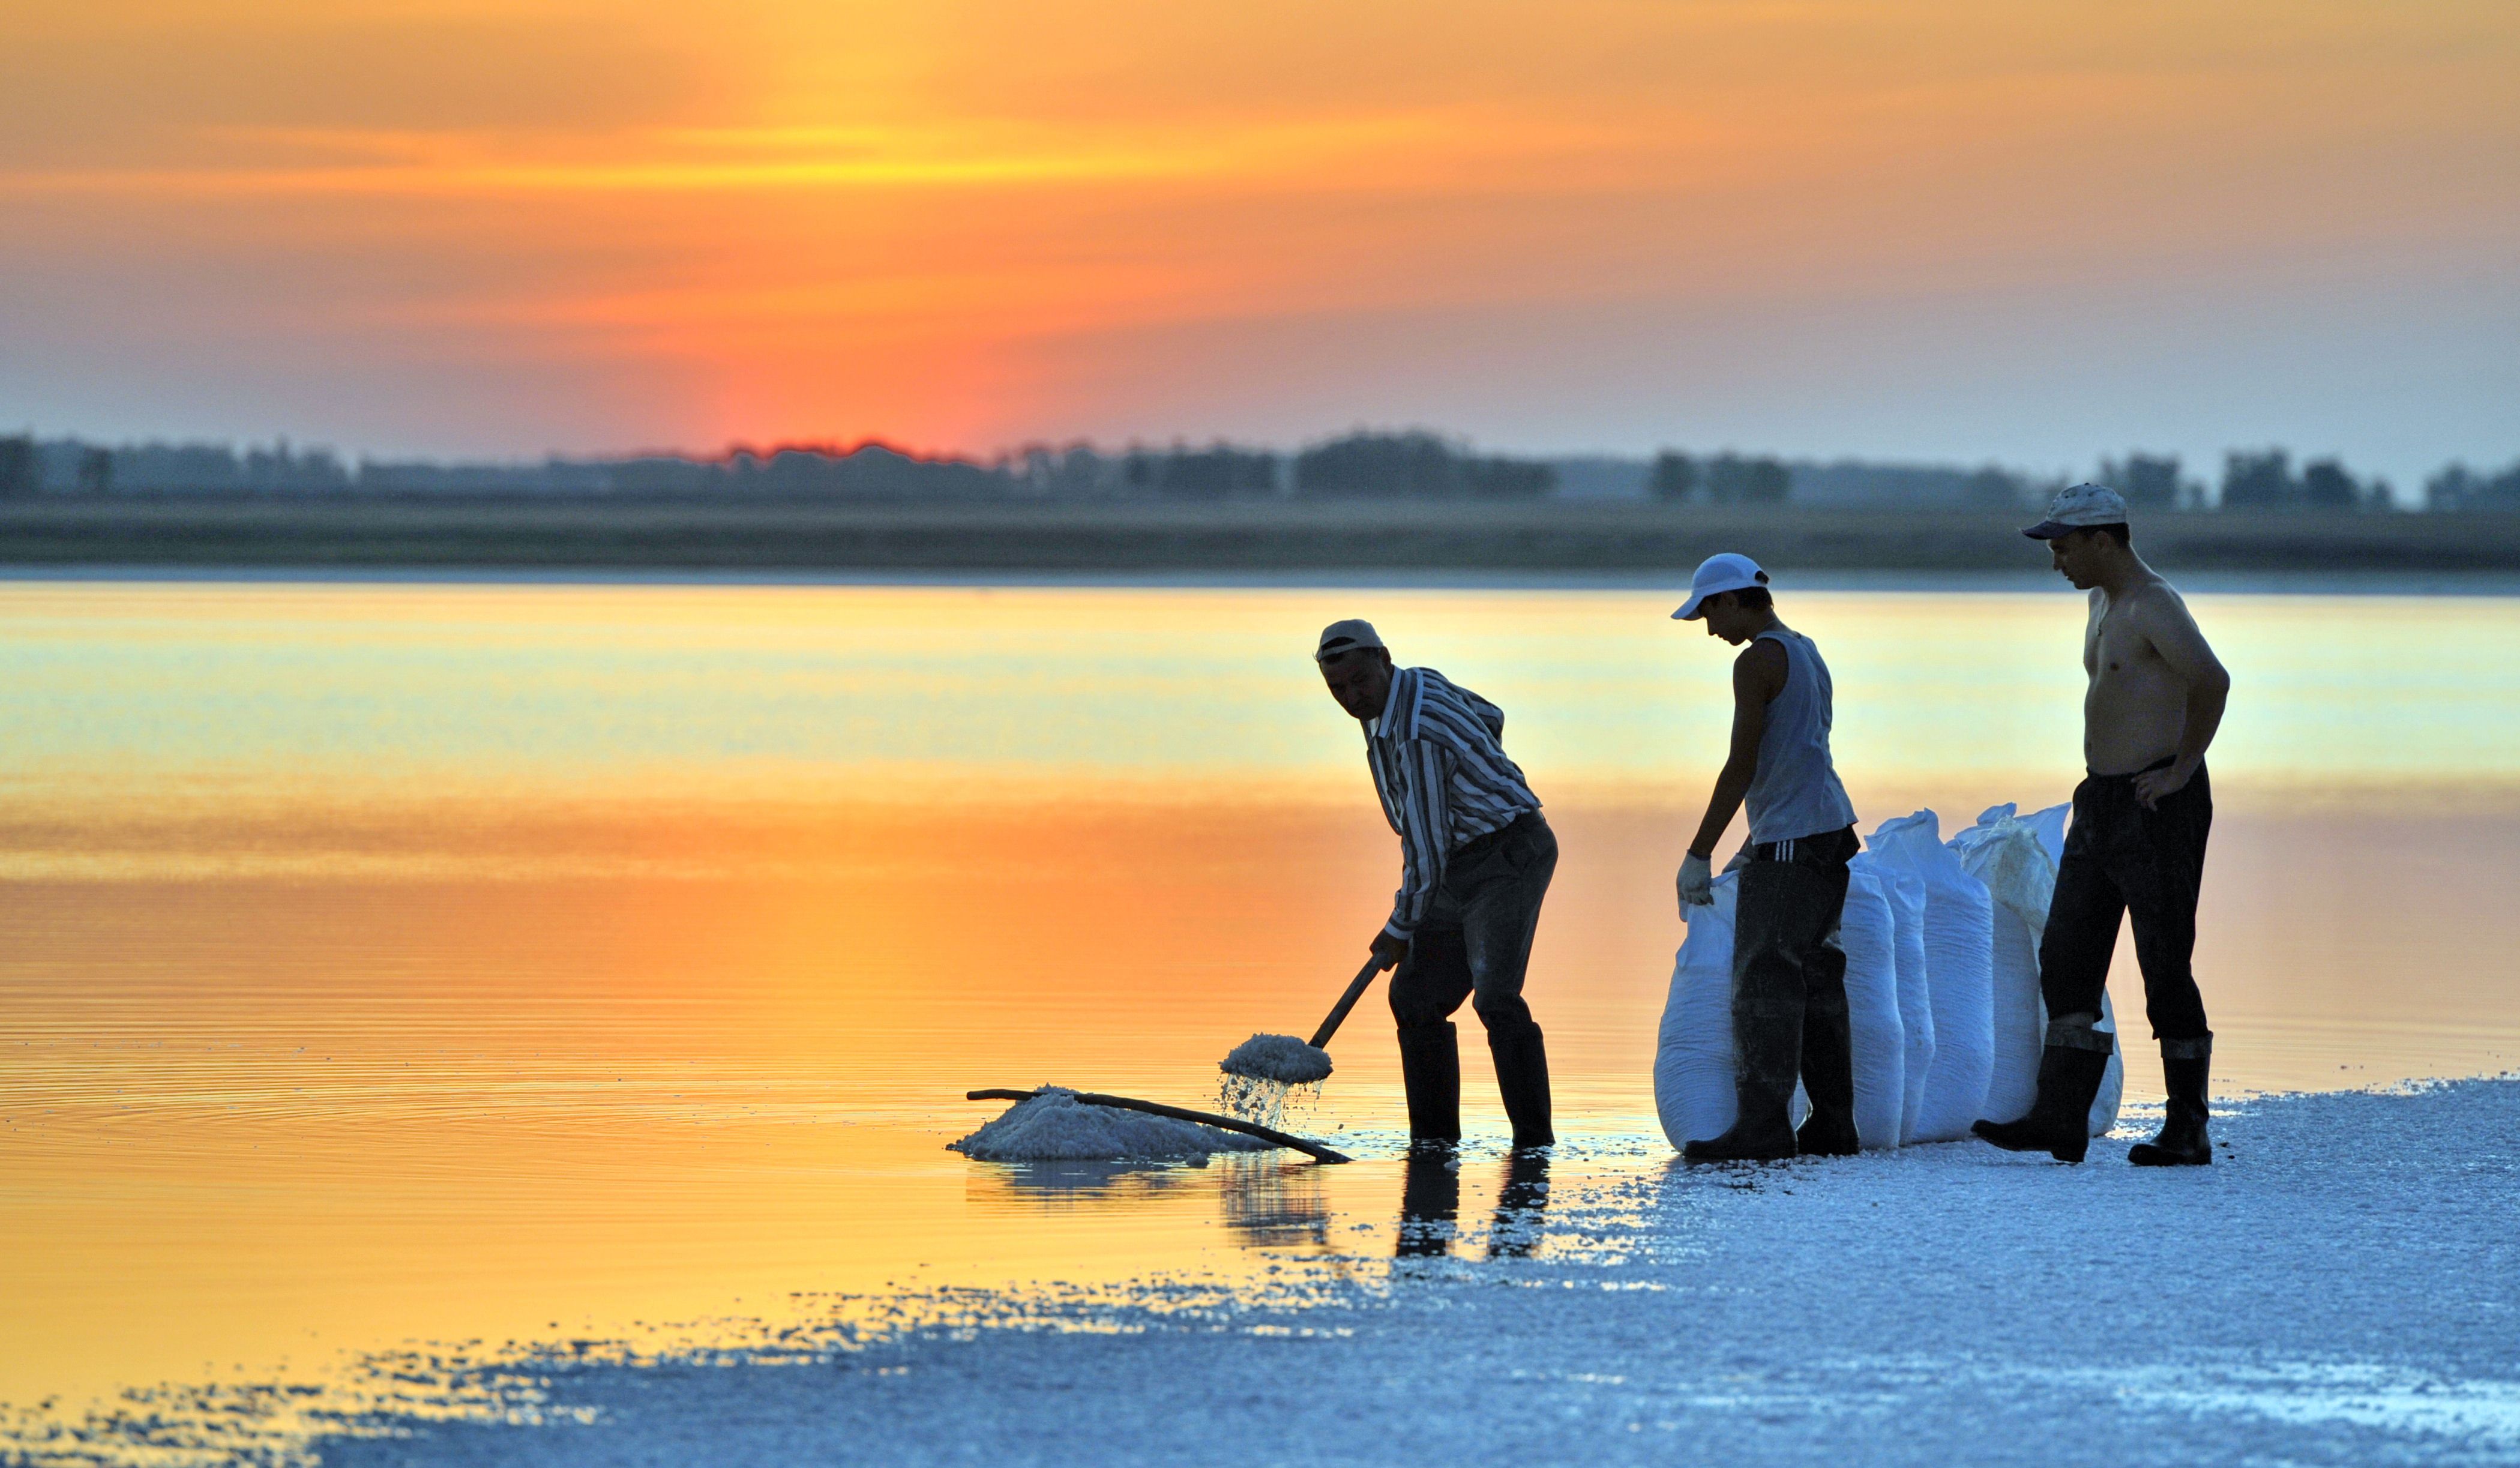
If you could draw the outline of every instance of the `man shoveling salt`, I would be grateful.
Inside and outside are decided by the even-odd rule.
[[[1371,623],[1349,618],[1325,628],[1314,655],[1330,696],[1359,723],[1377,798],[1402,847],[1402,881],[1388,918],[1369,946],[1373,970],[1394,969],[1388,992],[1397,1032],[1413,1144],[1449,1145],[1460,1139],[1460,1058],[1452,1015],[1467,1000],[1484,1023],[1515,1148],[1547,1147],[1554,1142],[1545,1039],[1522,995],[1539,913],[1556,863],[1557,844],[1521,771],[1503,751],[1504,711],[1428,667],[1398,667]]]

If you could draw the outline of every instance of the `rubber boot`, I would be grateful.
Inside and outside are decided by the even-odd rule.
[[[1488,1040],[1497,1073],[1500,1094],[1512,1128],[1512,1146],[1517,1149],[1546,1147],[1553,1144],[1550,1081],[1543,1034],[1538,1024],[1523,1020],[1489,1027]]]
[[[1851,1156],[1859,1152],[1862,1144],[1855,1125],[1850,1023],[1842,979],[1833,987],[1815,981],[1802,1025],[1800,1064],[1802,1084],[1812,1110],[1795,1136],[1800,1155]]]
[[[1432,1024],[1399,1028],[1398,1036],[1412,1142],[1457,1142],[1460,1137],[1460,1070],[1456,1027],[1450,1020]]]
[[[1972,1133],[2006,1151],[2047,1151],[2058,1161],[2076,1165],[2084,1160],[2090,1143],[2090,1111],[2106,1072],[2110,1049],[2051,1043],[2043,1050],[2034,1104],[2027,1115],[2012,1122],[1975,1121]],[[2085,1031],[2103,1041],[2108,1037],[2097,1032]]]
[[[2164,1123],[2159,1134],[2149,1142],[2137,1143],[2129,1150],[2130,1165],[2148,1167],[2210,1165],[2213,1160],[2209,1131],[2208,1093],[2210,1063],[2210,1035],[2200,1041],[2163,1042],[2167,1097]]]
[[[1736,1124],[1719,1138],[1688,1141],[1682,1151],[1687,1161],[1773,1161],[1793,1158],[1797,1153],[1796,1135],[1789,1119],[1789,1105],[1796,1082],[1801,1044],[1800,1011],[1744,1012],[1737,1008],[1734,1016],[1737,1112]]]

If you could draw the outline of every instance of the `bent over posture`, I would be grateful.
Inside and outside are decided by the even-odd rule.
[[[1427,667],[1397,668],[1370,622],[1350,618],[1325,629],[1315,656],[1331,695],[1364,729],[1369,767],[1389,824],[1402,840],[1403,877],[1389,918],[1372,944],[1372,955],[1394,972],[1388,994],[1396,1021],[1413,1143],[1450,1143],[1460,1138],[1460,1062],[1453,1014],[1467,998],[1484,1023],[1515,1148],[1545,1147],[1553,1143],[1550,1086],[1543,1035],[1521,995],[1540,910],[1556,864],[1557,844],[1521,772],[1501,748],[1504,715],[1498,707]]]
[[[1690,597],[1673,617],[1704,620],[1709,634],[1742,648],[1732,670],[1734,704],[1730,752],[1677,879],[1682,906],[1712,904],[1711,854],[1739,808],[1748,806],[1749,841],[1742,854],[1736,911],[1732,1003],[1738,1107],[1735,1125],[1721,1137],[1688,1140],[1683,1154],[1688,1161],[1779,1159],[1804,1154],[1848,1155],[1857,1152],[1850,1028],[1840,923],[1857,843],[1853,809],[1834,770],[1829,745],[1834,701],[1830,675],[1814,643],[1778,619],[1765,571],[1744,555],[1710,556],[1694,574]],[[1798,1076],[1813,1108],[1799,1134],[1791,1127],[1789,1106]]]
[[[2125,503],[2107,487],[2083,485],[2059,492],[2044,521],[2023,533],[2048,543],[2054,568],[2090,596],[2083,656],[2089,680],[2085,710],[2086,778],[2078,787],[2040,956],[2042,993],[2049,1015],[2034,1109],[2019,1122],[1976,1122],[1975,1133],[2007,1150],[2047,1150],[2061,1161],[2080,1162],[2089,1148],[2088,1115],[2114,1042],[2095,1027],[2122,915],[2131,917],[2150,1023],[2163,1056],[2168,1107],[2159,1135],[2131,1149],[2130,1163],[2148,1166],[2210,1164],[2207,1102],[2212,1037],[2191,966],[2196,910],[2213,807],[2204,757],[2225,711],[2230,682],[2177,592],[2133,552]]]

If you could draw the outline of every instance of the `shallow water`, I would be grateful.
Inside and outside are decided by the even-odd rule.
[[[973,1165],[942,1147],[999,1109],[966,1089],[1058,1083],[1207,1106],[1223,1051],[1253,1030],[1310,1031],[1354,970],[1397,869],[1348,724],[1322,694],[1304,652],[1322,622],[1370,614],[1399,648],[1496,698],[1563,846],[1531,984],[1556,1067],[1565,1179],[1660,1164],[1647,1063],[1676,942],[1669,875],[1722,744],[1726,658],[1650,592],[146,582],[0,584],[6,935],[0,974],[0,1402],[24,1407],[158,1381],[321,1377],[348,1355],[413,1342],[546,1342],[789,1310],[795,1295],[934,1283],[1116,1279],[1173,1267],[1250,1273],[1396,1241],[1398,1081],[1377,992],[1332,1043],[1339,1069],[1302,1125],[1367,1159],[1342,1169],[1239,1157],[1189,1169]],[[2201,596],[2196,601],[2239,686],[2214,763],[2219,813],[2199,955],[2226,1090],[2336,1088],[2520,1065],[2519,917],[2503,891],[2520,853],[2520,598]],[[2056,594],[1854,590],[1789,600],[1836,671],[1840,766],[1867,823],[1933,803],[1951,827],[1993,802],[2059,802],[2075,778],[2079,600]],[[1468,1027],[1466,1120],[1491,1150],[1503,1132]],[[2158,1095],[2138,1043],[2130,1096]],[[2140,1012],[2128,953],[2118,998]]]

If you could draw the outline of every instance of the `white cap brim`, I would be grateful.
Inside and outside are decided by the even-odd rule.
[[[1670,615],[1674,620],[1694,620],[1699,618],[1705,599],[1727,592],[1750,589],[1764,584],[1754,578],[1736,578],[1723,584],[1693,591],[1688,601]]]

